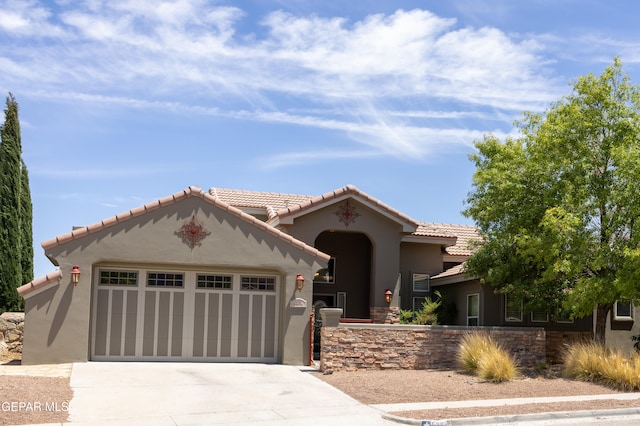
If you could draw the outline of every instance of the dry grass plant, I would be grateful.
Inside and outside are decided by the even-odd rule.
[[[475,374],[487,381],[496,383],[511,380],[516,377],[518,373],[516,365],[510,354],[496,343],[487,333],[467,333],[461,340],[458,356],[458,360],[461,367],[465,372]]]
[[[569,377],[587,381],[601,383],[613,388],[628,391],[640,390],[640,355],[636,353],[627,355],[618,350],[610,349],[602,345],[592,342],[574,344],[566,348],[564,356],[564,374]]]

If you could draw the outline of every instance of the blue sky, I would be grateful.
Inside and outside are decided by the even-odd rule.
[[[489,132],[502,138],[514,133],[513,122],[524,111],[542,111],[570,90],[571,79],[592,72],[598,75],[618,55],[635,83],[640,83],[640,1],[549,0],[355,1],[251,0],[241,2],[196,0],[94,0],[78,1],[0,0],[0,94],[13,93],[19,102],[24,157],[30,173],[34,211],[35,275],[40,276],[53,270],[39,243],[69,231],[75,225],[87,225],[193,185],[317,195],[350,183],[418,220],[449,223],[472,223],[459,212],[471,187],[473,142]]]

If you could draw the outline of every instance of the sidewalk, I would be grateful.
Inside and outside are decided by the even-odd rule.
[[[497,425],[501,424],[518,425],[538,425],[587,424],[590,420],[605,424],[609,422],[616,423],[621,420],[632,423],[625,424],[640,424],[640,407],[632,408],[590,411],[570,411],[529,414],[509,415],[468,418],[456,418],[447,420],[433,421],[425,424],[454,426],[471,425]],[[572,396],[524,398],[516,398],[485,400],[446,401],[436,402],[381,404],[375,404],[369,405],[381,411],[383,418],[402,424],[415,425],[422,425],[430,419],[416,419],[397,416],[389,413],[408,411],[478,407],[492,407],[516,405],[588,401],[609,399],[614,400],[635,400],[640,399],[640,393],[623,393],[619,394],[582,395]]]

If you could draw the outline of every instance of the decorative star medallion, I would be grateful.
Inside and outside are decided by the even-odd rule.
[[[356,211],[356,207],[349,204],[348,200],[343,204],[339,208],[335,213],[339,221],[345,224],[346,228],[351,224],[355,223],[356,219],[361,215]]]
[[[210,232],[206,229],[203,226],[193,215],[192,218],[187,222],[178,230],[175,233],[181,237],[183,242],[189,246],[192,250],[196,246],[200,246],[203,239],[210,235]]]

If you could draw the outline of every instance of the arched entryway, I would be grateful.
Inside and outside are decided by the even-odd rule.
[[[371,268],[372,246],[371,242],[365,234],[356,232],[332,231],[324,231],[316,238],[314,246],[319,250],[332,256],[329,266],[326,270],[319,271],[314,278],[314,302],[323,301],[330,307],[344,307],[344,318],[370,319]]]

